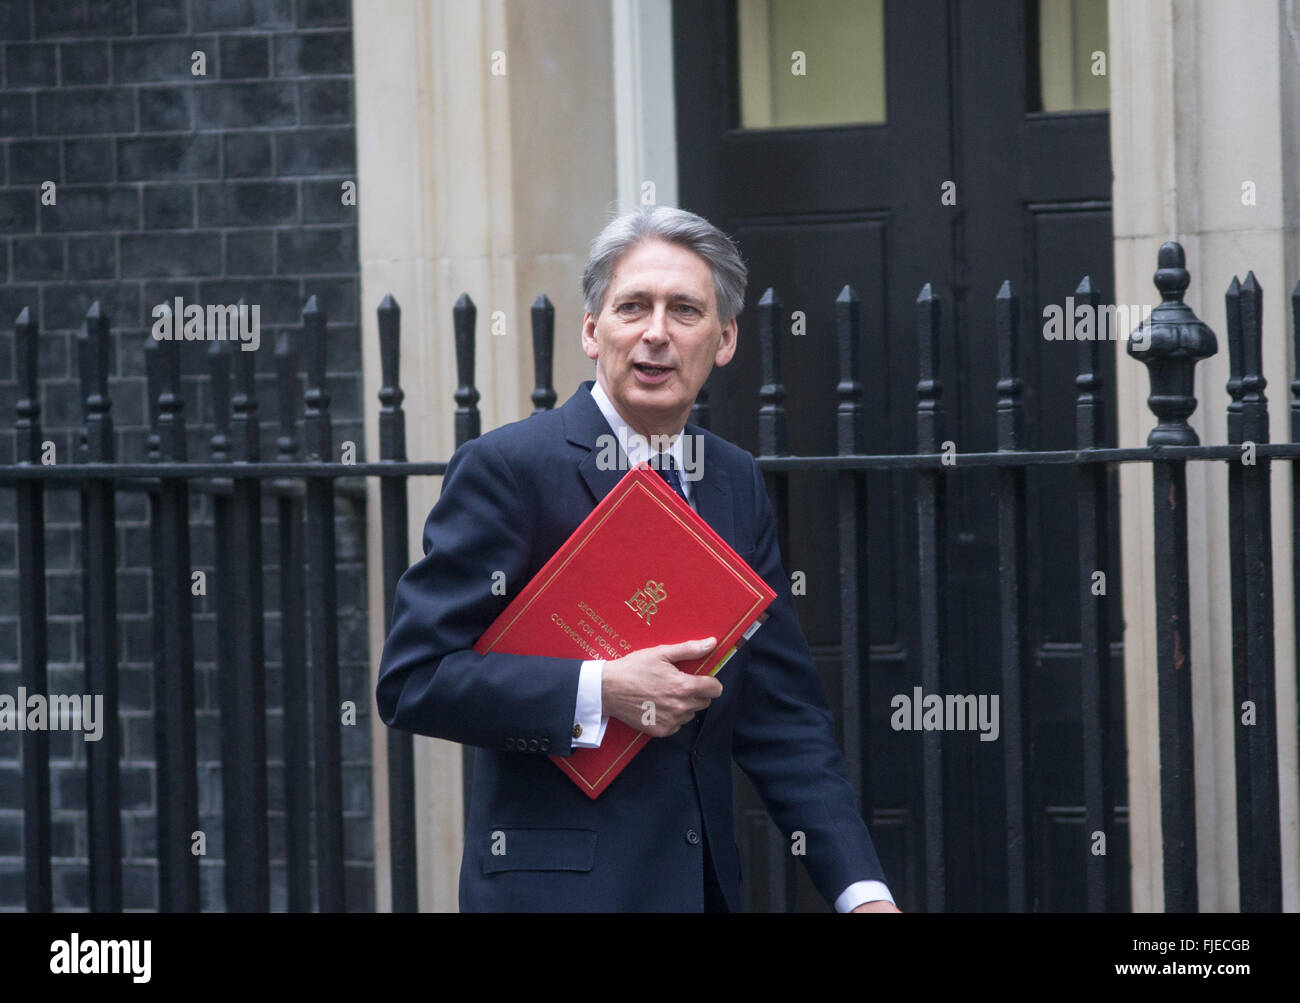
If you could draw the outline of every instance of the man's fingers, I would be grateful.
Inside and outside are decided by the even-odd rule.
[[[686,661],[706,656],[717,644],[716,638],[711,637],[700,639],[658,646],[658,655],[672,662]]]

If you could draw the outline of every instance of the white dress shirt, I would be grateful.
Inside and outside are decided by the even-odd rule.
[[[574,731],[581,734],[572,740],[573,748],[596,748],[602,743],[609,717],[602,715],[602,680],[604,660],[585,660],[581,665],[574,718]],[[640,462],[649,460],[652,452],[648,438],[636,433],[618,413],[597,379],[591,390],[591,394],[623,448],[627,450],[629,469]],[[847,912],[867,902],[881,900],[894,901],[886,885],[878,881],[861,881],[851,884],[837,899],[834,906],[838,912]],[[679,429],[668,451],[678,471],[684,471],[682,438]],[[678,474],[686,499],[693,509],[697,510],[690,480]]]

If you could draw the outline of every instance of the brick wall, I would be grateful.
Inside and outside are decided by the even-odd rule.
[[[258,303],[263,327],[257,359],[263,458],[273,459],[276,415],[272,353],[277,332],[297,327],[304,299],[315,293],[330,316],[329,379],[336,442],[363,443],[356,216],[341,198],[342,183],[355,177],[350,6],[346,0],[0,0],[0,451],[0,463],[14,462],[14,362],[12,322],[24,305],[40,320],[41,421],[61,463],[72,461],[81,415],[75,335],[87,307],[97,298],[110,315],[114,340],[109,379],[118,459],[143,459],[148,417],[143,354],[155,304],[181,296],[190,304]],[[157,906],[154,813],[152,652],[146,502],[139,494],[119,493],[118,518],[123,830],[125,908],[149,909]],[[373,909],[373,884],[363,508],[342,498],[338,506],[341,694],[358,705],[358,724],[343,729],[345,825],[349,909]],[[217,685],[213,670],[215,587],[210,498],[194,498],[193,564],[208,571],[209,595],[195,606],[201,828],[208,834],[208,854],[201,862],[204,909],[223,909]],[[46,498],[50,692],[84,693],[77,494],[58,490]],[[55,908],[87,907],[84,740],[56,731],[51,735]],[[275,579],[266,579],[268,724],[273,909],[285,908],[282,741]],[[23,872],[19,735],[0,730],[0,909],[23,908]],[[0,487],[0,693],[16,694],[18,682],[17,574],[13,492]],[[210,408],[202,342],[181,345],[191,459],[209,456]],[[56,204],[41,205],[41,185],[55,182]],[[206,75],[193,74],[195,51],[206,58]]]

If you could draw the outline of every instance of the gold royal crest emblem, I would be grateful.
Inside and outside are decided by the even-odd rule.
[[[658,612],[658,605],[666,600],[667,595],[664,583],[648,580],[644,587],[637,590],[630,599],[626,600],[626,605],[640,616],[649,625],[651,616]]]

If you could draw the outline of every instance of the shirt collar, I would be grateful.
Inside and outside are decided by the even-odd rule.
[[[649,460],[652,450],[646,437],[635,432],[618,412],[596,378],[591,389],[591,395],[615,434],[628,459],[630,466]],[[678,431],[668,452],[672,457],[678,471],[684,471],[682,434],[683,429]],[[678,474],[687,498],[691,499],[693,495],[691,482]]]

